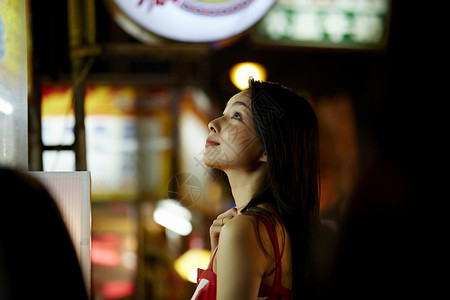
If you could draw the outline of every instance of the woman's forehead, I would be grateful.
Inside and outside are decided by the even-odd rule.
[[[227,107],[231,106],[235,103],[237,102],[241,102],[245,103],[248,108],[252,107],[251,106],[251,93],[248,91],[250,90],[244,90],[236,94],[230,98],[226,105]]]

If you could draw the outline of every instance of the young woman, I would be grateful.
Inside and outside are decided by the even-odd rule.
[[[197,289],[191,299],[234,299],[293,299],[306,294],[309,268],[308,259],[313,231],[319,223],[318,129],[316,115],[309,102],[292,90],[277,83],[261,82],[250,79],[249,88],[234,95],[228,102],[222,115],[209,123],[210,134],[206,142],[203,160],[207,166],[223,170],[226,174],[229,180],[236,206],[217,217],[210,228],[212,256],[208,269],[204,270],[199,269]]]

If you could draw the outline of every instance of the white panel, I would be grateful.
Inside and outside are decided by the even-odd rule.
[[[89,294],[90,287],[91,265],[90,259],[91,237],[91,180],[89,171],[61,172],[50,172],[30,171],[29,173],[37,178],[46,188],[54,199],[59,209],[70,234],[78,257],[85,282]]]

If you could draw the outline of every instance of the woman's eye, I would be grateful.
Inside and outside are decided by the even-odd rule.
[[[232,117],[234,119],[242,120],[242,118],[240,114],[241,113],[235,112]]]

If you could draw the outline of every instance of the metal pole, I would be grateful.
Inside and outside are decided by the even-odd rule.
[[[74,148],[75,156],[76,170],[87,170],[86,153],[86,145],[85,134],[84,117],[85,119],[84,106],[85,82],[84,78],[80,76],[82,72],[84,59],[82,58],[71,58],[73,88],[73,99],[75,119],[74,133],[75,137]],[[80,6],[80,2],[76,0],[68,0],[68,26],[69,48],[73,48],[83,44],[83,37],[82,30],[83,26],[82,21],[82,9]]]

